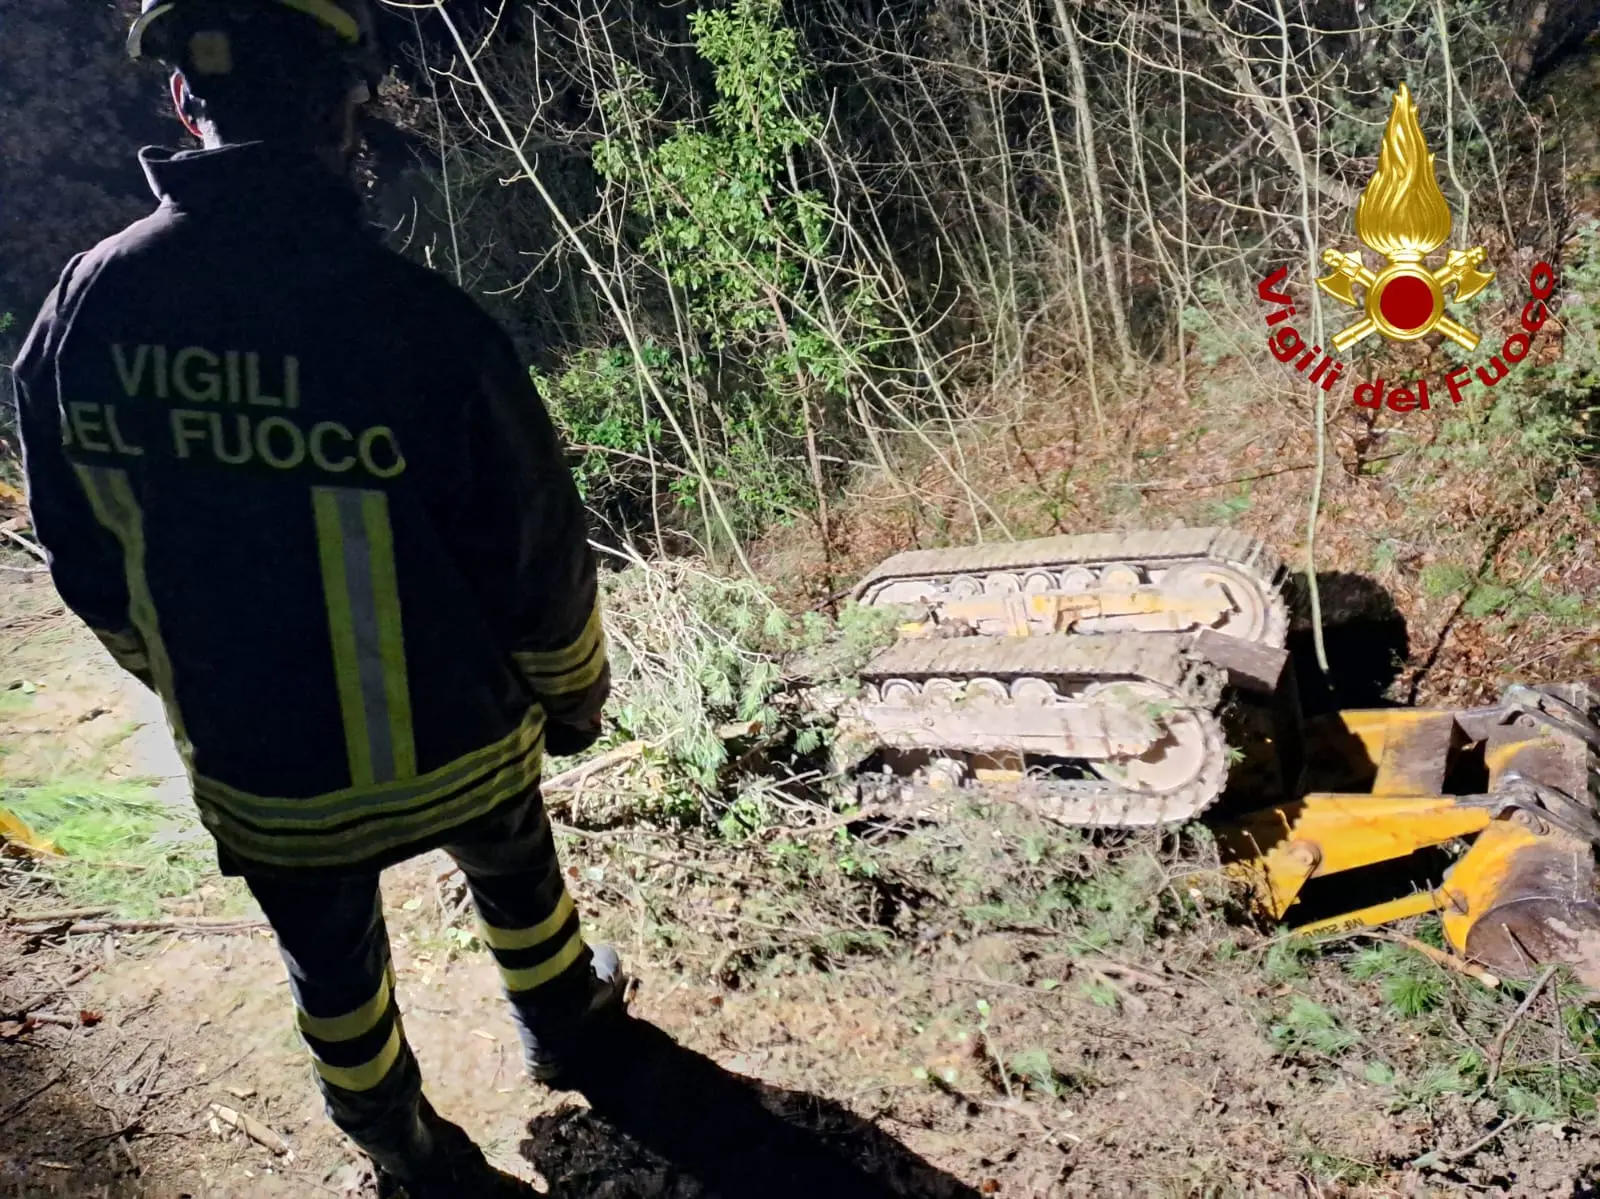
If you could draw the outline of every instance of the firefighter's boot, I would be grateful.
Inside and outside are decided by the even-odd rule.
[[[537,1003],[526,1000],[515,1005],[527,1069],[533,1079],[558,1087],[568,1085],[575,1068],[595,1052],[604,1050],[603,1034],[625,1011],[628,981],[615,950],[608,946],[593,946],[589,971],[558,980],[539,990]]]
[[[528,1184],[490,1165],[482,1152],[463,1129],[437,1115],[424,1098],[419,1115],[419,1135],[412,1138],[411,1152],[376,1165],[378,1199],[525,1199],[538,1193]]]

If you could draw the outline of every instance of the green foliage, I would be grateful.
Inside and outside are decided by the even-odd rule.
[[[856,674],[876,652],[893,642],[898,625],[908,619],[911,610],[898,607],[865,605],[849,602],[840,609],[836,620],[814,611],[803,614],[798,621],[797,642],[802,655],[796,669],[818,682],[850,690],[857,685]]]
[[[1505,626],[1540,618],[1558,627],[1579,627],[1592,623],[1596,617],[1593,601],[1587,596],[1550,590],[1538,577],[1530,576],[1518,582],[1509,582],[1489,571],[1478,577],[1462,565],[1452,562],[1434,562],[1423,568],[1419,580],[1424,593],[1435,599],[1461,597],[1463,615],[1475,619],[1496,618]]]
[[[1474,1072],[1468,1063],[1452,1061],[1428,1065],[1413,1081],[1402,1081],[1397,1084],[1404,1106],[1425,1109],[1442,1097],[1467,1093],[1475,1088]]]
[[[588,493],[600,497],[620,484],[607,469],[607,450],[665,462],[672,494],[684,508],[698,508],[705,485],[718,487],[739,537],[794,519],[817,504],[806,462],[820,470],[814,438],[841,436],[848,425],[828,416],[882,343],[875,286],[849,266],[840,248],[839,217],[823,194],[799,186],[795,158],[821,136],[822,120],[802,104],[808,73],[777,0],[737,0],[689,14],[695,50],[712,71],[716,98],[704,118],[674,121],[663,136],[657,117],[663,98],[638,70],[619,64],[616,87],[599,98],[608,133],[593,149],[593,163],[602,177],[621,190],[636,226],[638,259],[665,290],[680,348],[672,353],[647,340],[644,360],[677,415],[676,422],[651,414],[629,353],[614,348],[580,351],[545,388],[569,437],[594,447],[580,466]],[[700,465],[678,440],[679,428],[693,439]],[[625,481],[638,491],[646,478],[630,467]]]
[[[1239,485],[1233,494],[1212,502],[1207,509],[1207,516],[1210,521],[1220,524],[1227,525],[1235,523],[1244,513],[1248,512],[1252,504],[1251,485],[1247,482]]]
[[[1571,453],[1573,417],[1593,402],[1600,385],[1600,220],[1590,217],[1579,224],[1563,254],[1556,294],[1549,303],[1553,317],[1558,308],[1562,352],[1554,358],[1534,352],[1495,391],[1508,388],[1503,419],[1520,423],[1524,447],[1539,452]],[[1524,280],[1517,279],[1511,307],[1519,312],[1528,298]],[[1535,338],[1535,344],[1550,337],[1558,325],[1552,319]]]
[[[1584,1001],[1587,993],[1578,983],[1553,980],[1534,1009],[1518,1012],[1531,980],[1507,981],[1495,990],[1448,970],[1404,945],[1384,940],[1352,951],[1344,940],[1320,942],[1299,941],[1305,952],[1290,972],[1268,958],[1263,972],[1270,979],[1294,978],[1294,993],[1266,1030],[1273,1045],[1283,1053],[1311,1053],[1340,1060],[1340,1070],[1386,1090],[1391,1111],[1461,1110],[1459,1105],[1488,1102],[1501,1118],[1518,1117],[1539,1124],[1590,1118],[1600,1082],[1600,1017]],[[1418,921],[1413,930],[1419,940],[1437,947],[1442,939],[1441,921],[1433,916]],[[1326,970],[1336,962],[1347,980],[1366,984],[1367,996],[1353,995],[1348,982],[1324,986]],[[1509,1023],[1517,1034],[1499,1046],[1498,1069],[1491,1073],[1483,1047],[1494,1044]],[[1344,1056],[1357,1045],[1364,1049],[1364,1062]]]
[[[1305,996],[1296,994],[1292,999],[1288,1009],[1281,1019],[1271,1027],[1270,1036],[1274,1046],[1284,1053],[1293,1053],[1308,1049],[1334,1058],[1359,1042],[1359,1037],[1345,1027],[1329,1009]]]
[[[1417,1016],[1438,1006],[1442,1002],[1445,991],[1442,981],[1436,976],[1425,976],[1406,973],[1384,981],[1382,991],[1385,1001],[1400,1014],[1407,1016]]]
[[[1118,1006],[1119,998],[1117,991],[1105,980],[1092,978],[1081,983],[1079,989],[1085,998],[1096,1007],[1114,1009]]]
[[[1381,1176],[1381,1171],[1371,1163],[1359,1161],[1340,1154],[1322,1150],[1313,1145],[1309,1145],[1300,1153],[1306,1169],[1320,1184],[1340,1185],[1341,1189],[1377,1181]]]
[[[1503,1099],[1505,1109],[1509,1114],[1538,1122],[1553,1122],[1562,1118],[1562,1108],[1548,1096],[1522,1086],[1512,1085],[1507,1087]]]
[[[1007,1064],[1012,1076],[1022,1082],[1028,1089],[1053,1099],[1061,1097],[1064,1091],[1062,1077],[1054,1067],[1049,1051],[1041,1047],[1032,1047],[1011,1055]]]
[[[821,128],[817,118],[795,116],[788,102],[805,81],[792,30],[782,26],[780,6],[770,0],[737,0],[727,9],[701,9],[688,17],[698,53],[714,68],[717,98],[706,126],[681,125],[653,147],[628,146],[609,139],[594,150],[595,166],[608,178],[642,185],[635,201],[651,224],[641,248],[665,264],[668,279],[682,290],[709,343],[718,349],[742,335],[769,332],[781,317],[773,298],[789,294],[802,280],[804,263],[783,253],[791,238],[813,253],[825,250],[826,209],[814,195],[784,195],[778,181],[790,153],[814,139]],[[604,97],[616,126],[658,106],[654,93],[636,76],[624,76],[625,90]]]
[[[1369,1082],[1375,1085],[1386,1086],[1391,1085],[1395,1080],[1395,1071],[1388,1063],[1380,1060],[1369,1061],[1363,1072],[1363,1077]]]
[[[57,778],[47,782],[0,782],[0,806],[10,810],[63,851],[64,859],[45,865],[69,901],[114,907],[133,917],[156,914],[161,898],[191,894],[211,868],[209,849],[187,805],[177,810],[161,802],[147,785],[136,782],[114,782],[85,778]]]
[[[1590,599],[1581,595],[1550,591],[1539,579],[1532,579],[1516,584],[1505,583],[1490,575],[1477,585],[1463,606],[1464,614],[1475,618],[1500,617],[1505,623],[1514,623],[1540,616],[1559,626],[1575,627],[1591,623],[1595,616]]]
[[[1275,940],[1268,949],[1263,962],[1263,975],[1270,983],[1279,984],[1305,977],[1307,972],[1307,963],[1318,954],[1317,944],[1302,937],[1290,935]]]
[[[650,473],[648,461],[662,434],[660,419],[649,417],[647,395],[632,353],[618,349],[583,349],[572,355],[559,375],[530,374],[550,413],[575,448],[574,476],[586,500]],[[681,385],[681,376],[672,355],[650,342],[644,346],[644,363],[668,386]]]
[[[1207,274],[1194,281],[1194,296],[1196,303],[1183,309],[1180,319],[1183,331],[1190,336],[1192,351],[1207,368],[1259,351],[1265,340],[1252,319],[1248,325],[1231,318],[1227,311],[1230,307],[1254,316],[1256,301],[1254,295],[1236,302],[1219,276]]]
[[[1082,939],[1092,947],[1149,943],[1157,937],[1167,911],[1166,877],[1159,862],[1149,854],[1135,854],[1125,858],[1113,869],[1095,872],[1065,888],[1064,892],[1083,928]]]
[[[1549,320],[1533,338],[1533,351],[1488,393],[1476,379],[1476,370],[1485,360],[1486,345],[1473,355],[1448,342],[1441,348],[1451,366],[1468,365],[1475,370],[1467,401],[1440,425],[1439,436],[1424,454],[1452,466],[1481,466],[1506,462],[1508,469],[1532,469],[1531,486],[1547,498],[1554,479],[1575,468],[1586,437],[1591,444],[1600,430],[1595,423],[1595,395],[1600,386],[1600,286],[1600,222],[1591,218],[1579,225],[1563,255],[1556,293],[1547,304]],[[1486,322],[1514,330],[1529,299],[1525,277],[1503,277],[1462,306],[1469,321]],[[1560,353],[1552,355],[1547,348],[1559,338]]]
[[[1424,567],[1419,580],[1423,591],[1432,598],[1440,598],[1457,595],[1468,588],[1472,581],[1472,574],[1456,562],[1434,562]]]
[[[716,576],[681,561],[636,566],[602,578],[603,603],[615,691],[608,710],[618,739],[648,741],[650,766],[657,776],[655,808],[675,818],[716,828],[726,838],[734,841],[771,824],[772,778],[735,772],[729,745],[761,744],[763,760],[800,758],[829,747],[833,730],[821,712],[797,701],[796,681],[838,687],[852,678],[864,660],[893,637],[895,610],[846,605],[836,622],[814,612],[799,620],[790,618],[756,582]],[[867,849],[846,839],[849,872],[868,876],[874,869]]]
[[[1434,962],[1405,947],[1387,941],[1360,950],[1345,963],[1346,970],[1357,979],[1378,981],[1384,1001],[1388,1007],[1402,1016],[1416,1017],[1439,1008],[1447,998],[1448,990],[1442,971]]]

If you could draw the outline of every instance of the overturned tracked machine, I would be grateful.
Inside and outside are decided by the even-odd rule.
[[[1182,822],[1208,811],[1230,872],[1249,884],[1263,913],[1311,930],[1373,924],[1437,909],[1454,948],[1506,974],[1523,974],[1541,962],[1562,961],[1600,990],[1600,920],[1595,859],[1600,829],[1600,696],[1585,685],[1509,688],[1497,705],[1466,711],[1363,709],[1302,720],[1289,652],[1285,569],[1265,545],[1228,529],[1072,536],[901,554],[881,564],[854,590],[858,603],[900,607],[908,616],[898,640],[867,663],[850,723],[875,745],[885,777],[911,778],[916,785],[975,785],[1075,826],[1139,826]]]

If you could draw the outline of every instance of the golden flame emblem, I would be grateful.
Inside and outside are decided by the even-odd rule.
[[[1365,315],[1334,334],[1333,343],[1340,352],[1375,332],[1392,341],[1415,341],[1436,330],[1471,352],[1478,345],[1478,335],[1446,315],[1445,289],[1455,286],[1454,301],[1466,300],[1482,291],[1494,279],[1494,272],[1479,269],[1487,254],[1482,247],[1449,251],[1442,267],[1432,271],[1423,261],[1449,239],[1453,217],[1435,176],[1434,155],[1429,151],[1409,88],[1402,83],[1395,94],[1380,153],[1378,168],[1360,196],[1355,213],[1355,231],[1363,245],[1386,258],[1386,265],[1374,273],[1359,256],[1328,248],[1321,257],[1332,273],[1316,280],[1322,291],[1350,307],[1363,309]],[[1364,288],[1364,300],[1356,300],[1354,285]]]

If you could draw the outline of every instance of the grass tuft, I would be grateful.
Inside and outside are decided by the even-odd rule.
[[[135,781],[113,782],[84,778],[66,778],[37,783],[0,784],[0,804],[14,812],[37,832],[55,842],[64,858],[42,864],[69,903],[90,906],[108,905],[127,916],[147,916],[159,913],[161,900],[193,894],[207,875],[215,872],[208,842],[196,836],[199,826],[187,809],[176,810],[160,801],[150,784]]]

